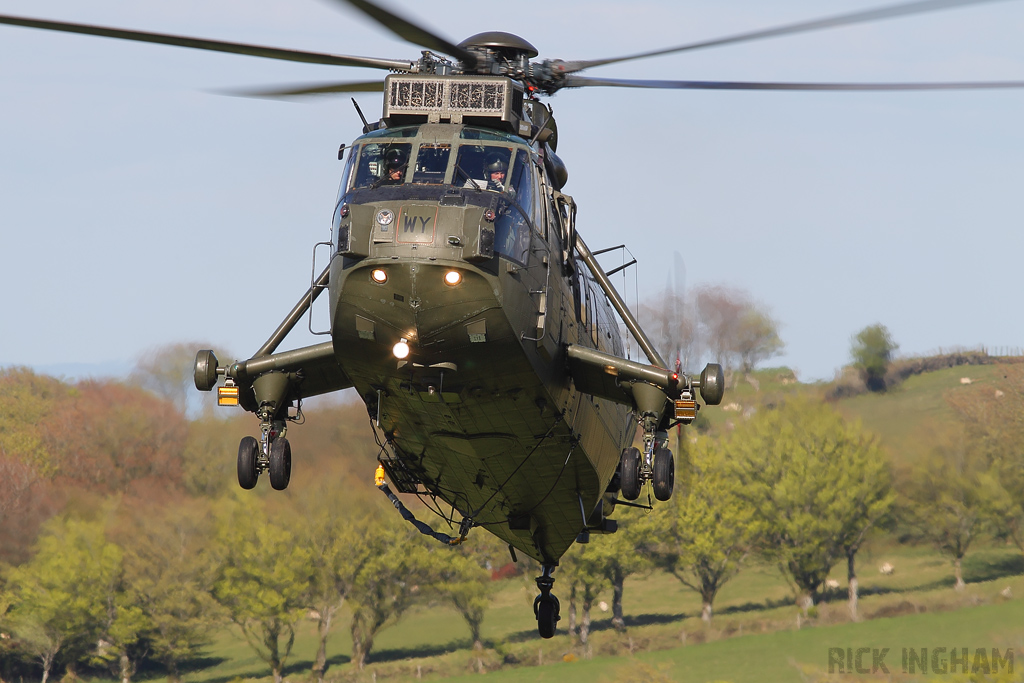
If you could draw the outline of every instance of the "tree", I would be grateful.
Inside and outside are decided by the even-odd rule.
[[[591,535],[589,552],[591,558],[597,565],[598,570],[612,589],[612,627],[620,632],[625,630],[623,607],[625,580],[630,576],[648,571],[653,565],[649,556],[640,549],[650,544],[651,526],[645,522],[649,519],[628,515],[617,517],[618,530],[612,535],[595,534]],[[677,481],[677,493],[680,488]]]
[[[972,457],[981,461],[989,472],[993,487],[986,505],[997,535],[1013,542],[1020,550],[1024,551],[1024,451],[1020,446],[1024,439],[1024,365],[1003,366],[1002,377],[991,384],[962,387],[946,396],[948,402],[964,427],[965,447],[971,451]]]
[[[48,421],[59,405],[67,399],[70,388],[58,380],[37,374],[26,368],[9,368],[0,370],[0,560],[14,564],[27,560],[41,524],[54,513],[48,497],[49,484],[58,469],[57,457],[45,438]],[[15,525],[7,520],[18,520]]]
[[[739,317],[733,343],[733,350],[740,360],[741,370],[745,373],[751,372],[757,364],[780,353],[784,345],[778,334],[778,323],[766,312],[751,304]]]
[[[91,490],[114,493],[127,492],[142,480],[148,480],[163,488],[180,480],[181,455],[187,432],[184,416],[169,403],[135,387],[117,382],[88,380],[77,384],[72,400],[64,401],[49,419],[46,440],[49,450],[58,455],[61,475],[71,480],[89,484]]]
[[[348,597],[352,615],[350,630],[352,638],[352,660],[358,669],[363,669],[377,634],[388,623],[398,620],[413,603],[422,588],[432,582],[430,553],[444,551],[439,547],[428,550],[421,539],[413,536],[406,530],[382,524],[372,538],[373,550],[370,560],[357,573]]]
[[[576,600],[580,601],[580,619],[575,634],[582,649],[584,656],[589,658],[591,654],[589,638],[591,619],[590,614],[593,602],[608,582],[603,569],[603,555],[592,548],[590,544],[574,544],[563,556],[560,561],[561,582],[569,585],[572,604],[570,609],[574,609]]]
[[[755,518],[760,524],[760,551],[768,558],[777,562],[799,591],[798,603],[806,610],[814,605],[814,595],[846,548],[853,554],[860,545],[863,530],[872,526],[892,502],[884,456],[873,441],[857,424],[848,424],[827,405],[797,399],[774,410],[766,410],[735,431],[725,445],[733,459],[740,490],[736,494],[753,505]]]
[[[26,653],[37,659],[42,668],[42,683],[46,683],[55,664],[62,660],[70,667],[92,651],[99,637],[111,622],[108,601],[119,577],[122,559],[120,549],[105,539],[103,523],[56,518],[46,524],[37,545],[37,552],[31,561],[9,571],[7,579],[11,588],[11,605],[8,621]]]
[[[482,623],[493,596],[489,572],[468,552],[459,548],[450,553],[432,553],[438,565],[434,571],[436,575],[435,590],[452,604],[463,618],[469,628],[476,658],[478,672],[483,673],[483,665],[480,655],[483,649],[482,634]]]
[[[905,487],[906,496],[904,517],[920,538],[927,540],[938,550],[952,560],[956,590],[963,590],[965,586],[962,574],[962,560],[988,520],[986,502],[998,497],[998,483],[980,458],[958,445],[949,448],[938,448],[918,463]]]
[[[704,343],[712,352],[712,359],[732,369],[737,361],[742,372],[750,372],[760,362],[778,354],[784,346],[778,334],[778,324],[764,309],[753,301],[747,292],[718,286],[698,288],[696,292],[695,306],[700,324],[700,333]]]
[[[674,255],[674,266],[665,288],[660,295],[649,299],[650,303],[641,304],[639,314],[642,325],[652,342],[668,363],[673,364],[678,359],[683,368],[690,368],[700,355],[700,342],[696,320],[692,312],[693,306],[686,298],[684,289],[685,269],[680,255],[677,251]]]
[[[223,559],[214,587],[214,595],[234,623],[238,625],[246,640],[260,658],[270,666],[275,683],[281,683],[284,666],[290,656],[295,637],[295,625],[305,613],[307,592],[310,580],[312,555],[308,549],[295,543],[294,529],[297,522],[283,511],[271,517],[259,500],[251,497],[240,497],[229,503],[219,519],[217,537]]]
[[[214,348],[209,343],[199,342],[183,342],[162,346],[148,351],[139,358],[130,377],[132,382],[174,405],[180,413],[194,416],[207,411],[215,405],[214,393],[201,393],[196,390],[194,383],[194,363],[197,351],[203,348]],[[227,354],[217,353],[222,358],[228,358]]]
[[[898,348],[889,331],[884,325],[877,323],[863,329],[851,339],[851,354],[855,367],[860,371],[867,387],[871,391],[884,391],[886,387],[885,376],[893,354]]]
[[[164,665],[171,683],[180,681],[180,664],[198,655],[209,640],[209,633],[218,621],[218,606],[211,595],[217,566],[213,547],[214,525],[209,505],[200,500],[177,500],[164,505],[134,503],[119,533],[124,550],[125,582],[130,602],[144,619],[144,636],[153,657]]]
[[[695,297],[695,306],[700,326],[700,334],[713,359],[730,369],[734,367],[734,341],[738,332],[740,320],[746,307],[746,296],[739,291],[720,286],[698,288]]]
[[[722,447],[705,439],[691,454],[689,490],[676,495],[669,504],[661,506],[651,517],[655,526],[654,541],[649,551],[657,562],[685,586],[699,593],[702,599],[702,621],[711,624],[714,599],[722,586],[734,576],[747,556],[756,537],[757,529],[753,506],[741,496],[740,480],[732,475]]]
[[[352,502],[324,485],[313,490],[302,501],[302,538],[311,550],[311,575],[305,599],[307,604],[317,615],[319,644],[312,668],[313,675],[322,683],[327,666],[327,643],[334,620],[353,588],[356,578],[378,549],[372,541],[376,526],[368,516],[354,512]]]

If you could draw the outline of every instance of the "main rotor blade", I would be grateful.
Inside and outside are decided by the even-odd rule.
[[[280,60],[341,66],[353,66],[406,71],[412,69],[412,62],[405,60],[395,60],[330,54],[195,38],[175,35],[112,28],[85,24],[72,23],[6,15],[0,15],[0,23],[25,27],[160,44],[261,57]]]
[[[344,82],[313,84],[302,86],[282,87],[264,90],[242,90],[224,91],[224,94],[247,97],[264,98],[282,98],[360,92],[384,92],[384,81],[366,81],[364,82]]]
[[[472,69],[477,63],[477,57],[466,50],[435,34],[424,27],[414,23],[368,0],[334,0],[349,4],[373,19],[399,37],[407,41],[425,48],[455,57]]]
[[[626,56],[606,59],[566,61],[561,64],[564,73],[571,73],[597,66],[675,53],[702,48],[713,47],[819,30],[904,16],[1000,0],[920,0],[913,2],[861,11],[739,34]]]
[[[703,81],[682,81],[631,79],[613,79],[591,78],[580,76],[567,76],[561,87],[589,87],[593,86],[664,89],[707,90],[769,90],[792,91],[913,91],[979,89],[1007,89],[1024,88],[1024,81],[953,82],[911,83],[805,83],[759,82]]]

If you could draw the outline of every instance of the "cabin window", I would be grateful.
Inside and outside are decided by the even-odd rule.
[[[526,140],[516,136],[498,131],[487,130],[467,127],[460,132],[460,138],[465,139],[482,140],[504,142],[515,142],[523,145],[527,144]]]
[[[518,150],[516,158],[516,162],[511,181],[512,188],[510,192],[522,209],[525,215],[529,217],[531,221],[536,222],[536,213],[534,209],[534,199],[536,195],[536,190],[530,157],[529,153],[524,150]]]
[[[470,188],[503,192],[508,184],[508,172],[512,156],[512,149],[505,147],[462,144],[459,149],[453,181],[454,185]]]
[[[451,144],[421,144],[417,156],[412,182],[416,184],[443,184],[448,165],[451,149]]]
[[[396,185],[403,184],[408,173],[412,145],[408,143],[378,142],[363,144],[359,157],[353,188],[374,188],[386,185]]]
[[[522,213],[519,207],[506,199],[499,202],[495,224],[495,251],[523,265],[527,265],[530,243],[530,227],[529,222]]]

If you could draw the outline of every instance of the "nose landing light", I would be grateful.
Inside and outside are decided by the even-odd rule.
[[[400,360],[407,358],[410,352],[410,348],[408,342],[404,337],[399,342],[394,345],[393,349],[393,353],[396,358]]]
[[[388,278],[386,271],[380,268],[371,270],[371,279],[375,282],[379,284],[385,284]]]
[[[452,270],[445,273],[444,278],[444,283],[450,286],[455,286],[459,284],[462,279],[462,275],[459,271]]]

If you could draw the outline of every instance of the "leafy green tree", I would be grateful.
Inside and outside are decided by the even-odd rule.
[[[431,553],[447,553],[441,546],[428,549],[425,541],[405,530],[382,522],[373,536],[373,551],[370,559],[356,575],[349,597],[352,618],[350,628],[352,639],[352,660],[358,669],[362,670],[372,649],[375,637],[383,627],[398,620],[415,601],[423,588],[429,586],[434,580]]]
[[[758,363],[778,355],[783,348],[784,344],[778,334],[778,323],[766,312],[752,304],[741,313],[737,323],[733,345],[734,351],[740,360],[741,370],[745,373],[751,372]]]
[[[435,553],[439,561],[437,572],[436,590],[453,605],[463,618],[470,630],[474,650],[480,651],[483,647],[481,631],[483,620],[493,596],[490,584],[490,572],[479,564],[471,555],[455,550],[446,557],[440,553]]]
[[[335,618],[347,599],[360,572],[378,549],[372,540],[376,526],[368,515],[353,509],[355,505],[346,497],[337,495],[334,485],[315,487],[302,500],[302,540],[311,550],[311,576],[305,600],[308,606],[317,614],[319,645],[311,671],[319,683],[323,681],[327,665],[327,643]]]
[[[650,518],[655,530],[650,536],[654,542],[647,550],[663,567],[685,586],[699,593],[702,600],[702,620],[709,625],[712,619],[714,600],[721,587],[737,573],[752,547],[758,528],[753,505],[742,497],[741,482],[729,469],[724,449],[719,445],[705,438],[691,453],[689,490],[678,492],[668,504],[659,507]]]
[[[139,661],[146,655],[146,646],[141,642],[149,626],[149,621],[142,609],[131,603],[131,597],[125,590],[122,576],[120,581],[111,585],[107,603],[107,618],[101,627],[101,634],[96,652],[90,659],[91,663],[104,665],[117,675],[122,683],[129,683],[137,668]]]
[[[884,325],[877,323],[865,328],[853,336],[851,344],[851,355],[855,366],[860,372],[869,390],[874,391],[882,391],[886,388],[885,379],[886,373],[893,354],[898,348],[889,331]]]
[[[58,459],[45,438],[48,423],[57,408],[72,389],[58,380],[37,374],[26,368],[8,368],[0,370],[0,561],[15,564],[27,560],[41,524],[53,514],[45,505],[47,484],[58,470]]]
[[[26,653],[37,660],[42,668],[42,683],[46,683],[54,666],[62,661],[71,669],[77,661],[87,657],[104,631],[111,623],[109,598],[119,579],[122,558],[120,549],[105,538],[104,523],[56,518],[46,524],[37,545],[37,552],[30,562],[10,570],[7,576],[11,604],[7,621]]]
[[[874,441],[856,424],[848,424],[831,407],[797,399],[774,410],[765,410],[737,429],[726,443],[740,487],[736,495],[752,503],[759,530],[761,553],[778,563],[799,592],[799,604],[806,610],[814,605],[814,596],[847,545],[856,553],[858,533],[878,520],[879,510],[892,504],[884,458]]]
[[[589,637],[591,622],[591,611],[593,603],[608,583],[604,570],[607,554],[596,550],[589,544],[574,544],[560,560],[560,581],[564,587],[567,583],[570,591],[570,609],[574,611],[578,601],[580,608],[580,619],[574,631],[585,657],[589,657],[591,653]]]
[[[30,467],[40,476],[46,476],[55,472],[57,467],[53,454],[44,439],[45,420],[51,415],[58,404],[69,392],[69,387],[54,378],[36,374],[27,368],[8,368],[0,370],[0,458],[12,459]],[[0,506],[9,506],[12,500],[5,497]]]
[[[649,545],[650,529],[645,522],[650,518],[627,514],[619,514],[616,519],[619,529],[611,535],[591,534],[588,551],[590,559],[596,563],[598,570],[612,590],[612,627],[621,632],[625,630],[623,607],[625,580],[631,576],[648,571],[654,567],[649,555],[642,552],[641,548]]]
[[[962,573],[962,560],[977,537],[983,532],[990,517],[988,502],[998,497],[999,486],[984,461],[955,444],[952,448],[936,450],[921,460],[913,469],[910,481],[905,483],[905,518],[920,538],[924,539],[952,560],[956,590],[963,590],[965,586]]]
[[[119,531],[124,554],[126,590],[132,606],[143,620],[143,635],[153,657],[164,665],[171,683],[180,681],[180,664],[198,655],[209,640],[209,634],[219,620],[219,608],[212,595],[217,563],[213,545],[215,531],[210,505],[201,500],[174,499],[166,504],[133,506],[129,518]]]
[[[184,488],[189,494],[210,499],[220,499],[237,489],[234,454],[242,437],[248,434],[251,424],[239,415],[223,419],[210,415],[204,415],[189,422],[181,457],[180,474]]]
[[[482,634],[482,624],[493,597],[490,572],[480,564],[470,551],[460,548],[448,553],[436,552],[432,554],[437,567],[432,571],[435,575],[434,588],[443,598],[451,603],[463,618],[469,628],[478,672],[484,672],[481,654],[483,649]]]
[[[260,658],[270,666],[275,683],[281,683],[283,669],[291,653],[295,637],[295,626],[305,613],[308,588],[311,576],[312,555],[309,549],[295,542],[296,521],[293,516],[280,512],[271,517],[259,499],[251,496],[240,496],[227,505],[218,522],[217,540],[224,557],[214,587],[214,596],[234,623],[238,625],[246,640]]]

